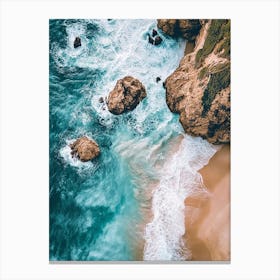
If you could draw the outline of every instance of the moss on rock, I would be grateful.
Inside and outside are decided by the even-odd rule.
[[[209,110],[213,101],[214,100],[217,93],[226,88],[230,85],[230,67],[228,67],[223,70],[219,72],[212,74],[209,82],[204,92],[202,99],[203,110],[202,115],[205,116]]]
[[[222,56],[225,57],[229,56],[230,52],[230,20],[218,19],[212,21],[208,31],[208,34],[205,41],[202,49],[198,50],[195,60],[197,65],[200,65],[204,60],[214,49],[218,42],[223,41],[220,47],[219,46],[219,51],[223,51],[221,50],[224,49],[224,52]]]
[[[198,76],[198,79],[201,80],[208,74],[208,69],[209,68],[205,67],[201,69]]]

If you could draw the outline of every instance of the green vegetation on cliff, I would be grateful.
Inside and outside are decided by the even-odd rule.
[[[206,67],[205,67],[201,69],[198,75],[198,79],[201,80],[205,77],[208,72],[208,68]]]
[[[220,52],[224,49],[224,51],[221,55],[222,57],[229,58],[230,56],[230,20],[229,20],[224,24],[223,24],[221,28],[221,32],[223,37],[223,41],[221,45],[219,47],[217,51]]]
[[[209,110],[213,101],[214,100],[217,93],[226,88],[230,85],[230,67],[228,67],[223,70],[219,72],[212,74],[209,83],[208,83],[203,95],[202,99],[203,109],[202,116],[205,116]]]
[[[199,49],[196,55],[196,64],[199,65],[203,62],[206,57],[207,56],[212,52],[217,44],[218,43],[222,40],[221,44],[218,49],[218,51],[222,51],[223,48],[225,50],[224,51],[222,55],[224,57],[229,57],[230,53],[230,20],[226,20],[219,19],[215,20],[212,20],[211,24],[209,28],[207,37],[204,43],[203,49]]]

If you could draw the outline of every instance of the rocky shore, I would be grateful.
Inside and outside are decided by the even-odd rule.
[[[188,40],[186,47],[185,55],[182,59],[177,69],[168,77],[164,83],[166,90],[166,101],[169,108],[172,112],[180,114],[180,121],[186,133],[195,136],[200,136],[213,144],[230,143],[230,20],[164,20],[158,19],[158,28],[170,36],[175,37],[182,37]]]
[[[178,67],[163,83],[166,90],[166,102],[171,111],[180,115],[180,121],[186,133],[195,136],[199,136],[214,144],[226,144],[213,157],[205,167],[200,170],[203,182],[208,191],[195,194],[185,200],[185,222],[186,232],[184,238],[192,254],[191,260],[198,261],[230,261],[230,147],[228,143],[230,143],[230,20],[181,20],[158,20],[158,27],[169,36],[176,38],[181,37],[187,39],[184,57],[182,58]]]
[[[163,83],[166,90],[166,102],[171,112],[180,114],[180,121],[186,133],[195,136],[199,136],[214,144],[224,144],[230,142],[230,20],[204,20],[192,19],[188,20],[180,19],[157,19],[157,26],[167,35],[176,39],[180,37],[186,39],[185,55],[181,60],[178,67]],[[126,112],[134,110],[136,107],[147,95],[145,87],[139,80],[131,76],[126,76],[117,81],[115,86],[106,99],[108,109],[112,114],[119,115]],[[83,153],[80,148],[74,148],[73,153],[82,161],[87,161],[97,156],[92,151],[92,147],[87,145],[83,145]],[[154,45],[160,44],[163,39],[158,35],[158,31],[153,29],[151,35],[149,34],[148,42]],[[73,44],[75,48],[81,45],[81,40],[78,36]],[[156,82],[160,81],[160,77],[156,77]],[[103,98],[98,101],[104,102]],[[84,157],[85,153],[89,154]]]

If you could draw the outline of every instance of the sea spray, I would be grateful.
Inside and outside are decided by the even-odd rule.
[[[145,237],[144,260],[154,260],[158,261],[175,260],[187,260],[191,257],[191,253],[188,249],[182,238],[185,233],[185,218],[184,211],[185,207],[184,202],[188,196],[199,191],[204,187],[198,170],[208,163],[209,160],[220,147],[209,144],[206,140],[185,135],[178,149],[171,158],[166,161],[160,173],[160,181],[153,194],[152,208],[153,214],[153,220],[147,224],[145,231]]]

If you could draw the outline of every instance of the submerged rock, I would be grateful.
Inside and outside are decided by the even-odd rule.
[[[95,141],[90,139],[85,136],[83,136],[75,141],[74,143],[70,144],[71,152],[72,156],[74,157],[74,156],[81,160],[83,162],[89,161],[99,156],[100,152],[99,146],[98,145]]]
[[[136,107],[146,96],[146,91],[144,85],[137,79],[130,76],[127,76],[117,81],[116,85],[114,88],[109,94],[107,102],[108,110],[112,113],[116,115],[121,114],[125,112],[131,111],[136,108]]]
[[[74,48],[80,47],[81,45],[81,38],[80,37],[76,37],[74,43]]]
[[[165,80],[164,86],[166,90],[166,101],[169,108],[172,112],[180,114],[180,121],[186,133],[195,136],[200,136],[213,144],[230,143],[230,20],[212,20],[205,21],[196,39],[194,50],[183,57],[178,68]]]
[[[156,77],[156,81],[157,83],[162,80],[161,79],[160,77]]]

